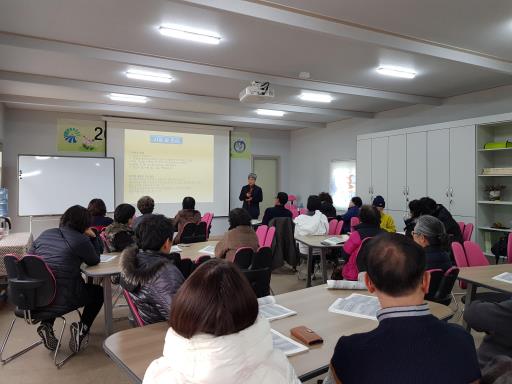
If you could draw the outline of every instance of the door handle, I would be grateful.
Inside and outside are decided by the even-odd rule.
[[[450,188],[450,196],[453,197],[453,188]]]

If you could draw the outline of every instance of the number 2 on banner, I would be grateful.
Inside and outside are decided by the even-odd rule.
[[[104,140],[104,128],[99,126],[94,129],[94,130],[96,134],[93,140],[100,141]]]

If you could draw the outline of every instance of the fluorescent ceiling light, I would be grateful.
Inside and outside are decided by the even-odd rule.
[[[144,96],[133,95],[125,94],[114,93],[110,93],[108,97],[112,100],[117,101],[125,101],[129,102],[146,103],[148,100],[148,98]]]
[[[304,92],[303,91],[299,97],[299,98],[305,101],[320,102],[329,103],[334,99],[331,95],[323,93]]]
[[[415,77],[417,73],[414,71],[410,69],[401,67],[387,66],[382,66],[376,69],[378,73],[383,75],[397,77],[402,78],[411,79]]]
[[[176,25],[171,25],[167,24],[159,27],[159,31],[162,35],[187,40],[209,44],[218,44],[222,38],[221,36],[214,32],[197,29],[186,26]]]
[[[281,117],[286,113],[283,111],[276,110],[262,109],[257,109],[256,112],[257,114],[267,116],[276,116]]]
[[[130,69],[124,74],[129,78],[140,80],[152,81],[155,82],[170,83],[173,79],[171,75],[167,73],[161,72],[155,72],[146,70],[136,69]]]

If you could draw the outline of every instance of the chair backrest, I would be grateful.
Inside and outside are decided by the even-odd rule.
[[[270,293],[270,288],[271,268],[262,268],[260,269],[242,270],[242,273],[245,275],[258,298],[268,296]]]
[[[339,222],[335,219],[333,219],[329,221],[328,235],[334,235],[336,234],[336,230],[338,223]]]
[[[263,246],[268,247],[272,247],[272,245],[275,235],[276,229],[275,227],[271,227],[269,228],[268,229]]]
[[[13,255],[8,255],[4,257],[4,262],[8,278],[8,296],[11,303],[21,310],[28,311],[34,310],[45,307],[52,303],[56,294],[56,281],[53,273],[41,257],[33,255],[27,255],[20,259]]]
[[[129,292],[124,289],[123,290],[123,295],[126,301],[131,313],[134,318],[135,322],[138,327],[143,327],[145,324],[140,315],[138,310],[129,293]]]
[[[234,258],[233,263],[239,266],[241,270],[247,269],[249,268],[251,264],[253,259],[254,253],[253,249],[249,247],[241,247],[243,248],[238,248],[235,254]]]
[[[488,260],[483,253],[479,245],[471,241],[464,241],[464,248],[469,267],[480,266],[486,266],[490,264]]]
[[[432,299],[435,301],[445,305],[449,305],[451,301],[451,293],[457,279],[459,272],[459,267],[452,267],[446,271],[441,281],[437,291]]]
[[[341,235],[342,233],[344,222],[345,221],[342,220],[338,221],[335,231],[335,235]]]
[[[359,272],[366,270],[365,266],[365,262],[360,256],[362,255],[362,251],[366,244],[372,237],[366,237],[361,243],[357,249],[350,255],[347,263],[343,266],[342,273],[343,279],[350,280],[357,281]]]
[[[258,238],[258,242],[260,247],[264,246],[265,242],[266,234],[267,236],[268,226],[266,225],[260,225],[256,230],[256,234]]]
[[[432,269],[426,271],[430,273],[430,281],[429,290],[425,296],[425,300],[430,300],[434,298],[437,292],[441,282],[444,276],[444,273],[442,269]]]
[[[452,242],[451,245],[452,250],[456,265],[460,268],[467,267],[469,266],[463,246],[460,243],[456,242]]]
[[[187,223],[184,227],[183,231],[181,235],[180,243],[184,243],[185,244],[206,241],[207,237],[207,226],[206,222],[202,221],[197,224],[191,223]]]
[[[465,233],[464,232],[465,224],[464,222],[457,222],[457,223],[459,226],[461,234]]]
[[[474,229],[474,225],[472,223],[468,223],[466,224],[465,225],[463,233],[462,231],[463,239],[465,241],[471,241],[472,234]]]
[[[300,208],[298,211],[299,215],[306,214],[308,211],[308,209],[306,208]]]
[[[208,216],[206,223],[206,230],[207,238],[209,238],[209,235],[211,231],[212,223],[214,217],[214,213],[209,211]]]
[[[352,232],[354,231],[354,227],[360,224],[360,220],[359,217],[352,217],[350,223],[350,231]]]
[[[509,233],[508,237],[507,248],[507,253],[508,263],[512,263],[512,233]]]
[[[253,270],[257,269],[266,268],[272,269],[272,249],[269,247],[260,247],[254,255],[249,269]]]
[[[291,194],[289,195],[288,196],[288,203],[289,201],[292,205],[293,204],[295,203],[297,199],[296,195]]]
[[[104,250],[104,252],[108,252],[107,253],[112,251],[112,248],[110,243],[104,231],[102,232],[100,232],[99,237],[100,235],[100,239],[102,242]]]

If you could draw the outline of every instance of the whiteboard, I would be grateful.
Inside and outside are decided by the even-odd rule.
[[[68,207],[79,204],[86,207],[91,199],[100,198],[104,200],[108,212],[113,212],[115,207],[114,172],[114,158],[106,158],[76,157],[33,155],[18,155],[18,216],[61,215]]]

